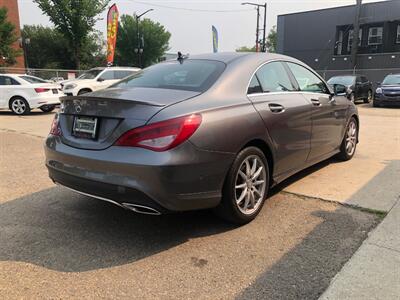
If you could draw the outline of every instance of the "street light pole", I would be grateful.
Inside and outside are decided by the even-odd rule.
[[[143,51],[143,50],[141,47],[140,37],[139,24],[139,19],[144,15],[149,12],[155,10],[153,9],[149,9],[143,13],[139,15],[136,15],[137,39],[137,45],[138,63],[138,67],[141,67],[142,63],[141,62],[141,55]]]
[[[259,10],[259,6],[257,6],[257,18],[256,33],[256,52],[259,52],[259,19],[260,15]]]
[[[259,11],[260,7],[264,8],[264,15],[263,34],[263,39],[261,51],[264,52],[266,52],[266,17],[267,7],[267,3],[263,4],[259,4],[250,2],[243,2],[245,3],[241,3],[241,5],[251,5],[257,7],[257,19],[256,38],[256,52],[259,52],[259,27],[259,19],[260,15]]]

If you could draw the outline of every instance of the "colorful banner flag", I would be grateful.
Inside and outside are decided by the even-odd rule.
[[[115,51],[116,41],[117,36],[118,24],[119,13],[116,4],[113,4],[110,8],[108,12],[107,19],[107,62],[108,66],[113,64]]]
[[[213,52],[216,53],[218,52],[218,32],[215,26],[212,26],[212,30],[213,44]]]

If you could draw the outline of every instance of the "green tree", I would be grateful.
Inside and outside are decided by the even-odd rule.
[[[277,48],[277,33],[276,26],[273,26],[270,31],[267,37],[267,46],[268,52],[275,53]]]
[[[0,7],[0,66],[13,65],[16,61],[16,57],[20,55],[21,51],[18,50],[13,47],[13,44],[17,41],[18,37],[16,35],[15,30],[15,26],[11,22],[7,21],[7,9],[4,7]]]
[[[74,67],[78,69],[80,68],[81,60],[83,55],[82,51],[89,38],[90,33],[94,31],[94,25],[99,20],[98,15],[105,10],[110,0],[34,0],[40,8],[50,19],[57,29],[66,39],[72,50],[73,55]]]
[[[157,62],[169,48],[169,41],[171,34],[159,23],[154,22],[149,19],[139,20],[139,26],[140,34],[143,38],[144,43],[143,52],[141,55],[142,66],[145,67]],[[115,62],[117,65],[132,66],[137,66],[138,58],[138,53],[134,53],[138,46],[136,17],[128,15],[122,15],[120,21],[118,30],[116,47]]]
[[[252,48],[246,46],[242,46],[242,47],[236,49],[235,51],[238,52],[254,52],[256,51],[256,47],[255,46],[251,47]]]
[[[49,68],[72,69],[74,66],[74,62],[70,60],[73,54],[66,39],[59,31],[49,27],[31,25],[25,25],[22,30],[22,35],[24,39],[30,38],[30,44],[26,46],[26,55],[28,63],[31,68]]]
[[[30,44],[26,46],[26,54],[28,63],[31,68],[39,68],[72,69],[75,67],[75,63],[73,59],[73,52],[69,46],[68,40],[57,29],[49,27],[25,25],[22,30],[22,37],[30,39]],[[93,32],[82,46],[81,55],[81,68],[86,69],[97,66],[103,66],[106,64],[105,60],[105,42],[103,41],[99,32]]]

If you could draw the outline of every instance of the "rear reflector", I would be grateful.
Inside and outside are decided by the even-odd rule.
[[[61,136],[62,134],[62,132],[59,123],[59,119],[58,114],[56,114],[52,122],[50,132],[49,134],[52,135],[57,136]]]
[[[193,115],[181,117],[155,123],[130,130],[125,133],[119,138],[115,144],[117,146],[139,147],[161,152],[161,151],[165,151],[175,147],[187,140],[197,129],[201,125],[202,118],[200,114],[193,114]]]
[[[47,88],[35,88],[35,90],[38,94],[39,93],[47,92],[51,89]]]

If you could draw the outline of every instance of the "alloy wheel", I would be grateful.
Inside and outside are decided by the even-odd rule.
[[[12,103],[11,105],[13,112],[20,115],[25,113],[26,109],[26,105],[24,101],[21,99],[15,99]]]
[[[346,153],[350,156],[352,156],[353,155],[356,148],[357,134],[357,126],[354,120],[352,120],[349,124],[347,129],[346,136]]]
[[[368,103],[370,103],[372,99],[372,91],[369,90],[368,93],[368,98],[367,99]]]
[[[239,167],[236,177],[235,184],[235,198],[238,209],[245,215],[250,215],[258,209],[264,200],[266,185],[267,185],[266,178],[266,168],[261,158],[256,155],[251,155],[246,158]]]

